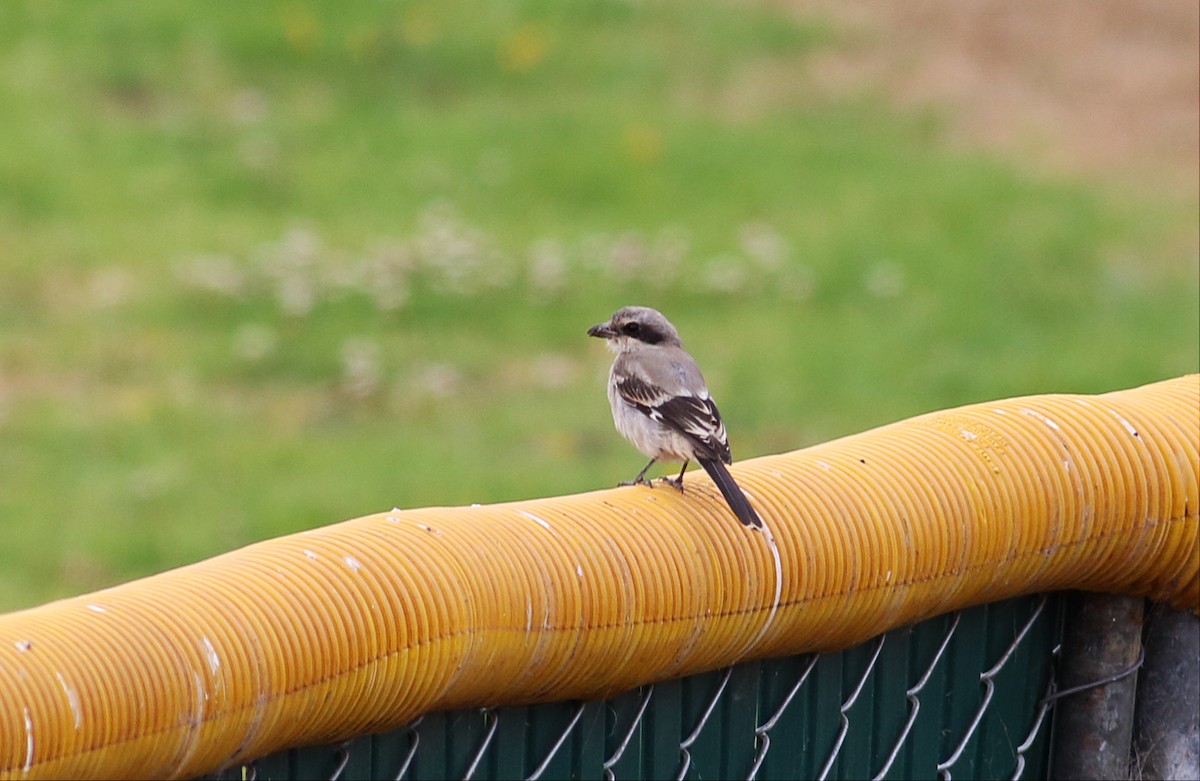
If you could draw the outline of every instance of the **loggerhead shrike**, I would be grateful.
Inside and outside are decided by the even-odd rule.
[[[616,429],[651,460],[633,481],[620,484],[652,484],[644,478],[647,471],[657,460],[684,461],[678,478],[661,478],[683,491],[683,474],[691,460],[698,461],[720,490],[734,514],[746,526],[761,530],[763,523],[724,465],[732,462],[725,428],[701,373],[691,356],[684,350],[675,328],[660,312],[646,307],[623,307],[607,321],[589,328],[588,336],[604,338],[616,357],[611,368],[607,390]]]

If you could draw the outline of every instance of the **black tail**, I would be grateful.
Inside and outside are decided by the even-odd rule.
[[[730,508],[736,516],[744,525],[757,529],[762,529],[762,522],[753,508],[722,462],[711,459],[699,459],[699,462],[717,486],[725,498]]]

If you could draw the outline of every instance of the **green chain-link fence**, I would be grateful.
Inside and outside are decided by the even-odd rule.
[[[211,776],[220,779],[394,778],[399,779],[560,779],[755,778],[759,779],[966,778],[1046,777],[1050,753],[1049,695],[1062,633],[1063,599],[1053,596],[1019,598],[936,617],[840,652],[744,663],[728,669],[655,684],[602,701],[461,710],[430,714],[403,729],[333,745],[282,752]]]

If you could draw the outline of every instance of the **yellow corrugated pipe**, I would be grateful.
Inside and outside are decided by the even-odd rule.
[[[191,776],[280,749],[393,728],[431,709],[605,696],[646,682],[721,667],[736,660],[847,647],[886,630],[946,611],[1029,592],[1074,588],[1142,595],[1194,610],[1200,609],[1200,555],[1198,551],[1200,375],[1099,396],[1042,395],[978,404],[919,417],[804,450],[740,463],[732,470],[773,532],[774,543],[736,522],[707,478],[690,474],[686,492],[639,487],[489,506],[392,511],[263,542],[209,560],[95,593],[0,617],[0,778]]]

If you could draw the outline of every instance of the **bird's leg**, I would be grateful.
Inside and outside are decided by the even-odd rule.
[[[657,458],[652,458],[648,464],[644,467],[632,481],[621,481],[618,486],[625,486],[643,484],[653,487],[653,482],[645,479],[645,474],[649,469],[657,460]]]
[[[682,493],[684,492],[683,483],[683,477],[688,465],[689,465],[691,461],[685,460],[682,468],[678,476],[674,479],[667,477],[660,478],[665,482],[676,488]]]

